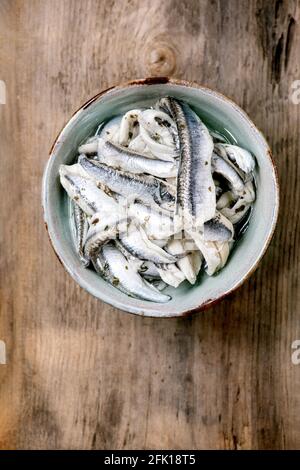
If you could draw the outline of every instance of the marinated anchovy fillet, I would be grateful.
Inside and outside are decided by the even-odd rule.
[[[167,244],[168,240],[166,239],[152,239],[152,242],[161,248],[165,248],[165,247]]]
[[[242,178],[236,170],[232,164],[217,154],[213,152],[212,161],[212,168],[215,173],[219,174],[228,181],[230,187],[235,194],[238,195],[242,193],[244,189],[244,182]]]
[[[120,127],[122,119],[122,116],[117,116],[105,123],[101,126],[98,132],[96,132],[96,136],[100,138],[107,139],[108,139],[113,142],[118,143],[119,143],[120,139]],[[82,152],[78,151],[79,154],[83,153],[84,155],[85,151]]]
[[[155,157],[147,146],[140,133],[138,136],[131,140],[128,146],[128,148],[151,159],[155,159]]]
[[[192,284],[196,283],[197,276],[200,270],[202,262],[202,254],[198,251],[194,251],[190,253],[187,253],[184,251],[186,246],[185,242],[180,240],[173,240],[168,246],[168,251],[174,255],[180,253],[185,253],[185,255],[181,257],[177,260],[177,266],[183,274],[188,281]]]
[[[83,249],[89,226],[86,214],[84,212],[79,206],[79,205],[72,201],[72,207],[71,205],[72,215],[72,228],[76,250],[80,259],[84,266],[88,266],[90,261],[88,256],[85,255]]]
[[[209,241],[217,241],[222,242],[232,240],[234,233],[234,228],[230,220],[227,219],[221,212],[217,212],[215,216],[204,224],[204,240]]]
[[[111,244],[106,244],[93,260],[94,267],[103,277],[106,280],[115,287],[128,295],[132,295],[138,298],[155,302],[166,302],[170,300],[170,296],[164,294],[160,292],[153,286],[143,279],[131,265],[130,261],[126,259],[122,253],[116,247]]]
[[[168,265],[164,265],[157,268],[162,280],[167,284],[171,286],[176,288],[185,280],[185,276],[183,272],[174,264],[166,264]]]
[[[197,246],[193,240],[188,240],[183,237],[182,234],[177,234],[180,235],[177,239],[175,238],[171,239],[168,243],[166,247],[166,250],[173,254],[178,256],[181,255],[186,255],[193,251],[194,251],[198,250]]]
[[[137,272],[141,272],[144,261],[132,255],[125,247],[120,241],[118,238],[113,242],[118,249],[123,255],[126,259],[130,261],[131,265]]]
[[[136,229],[134,225],[130,225],[129,229],[127,234],[120,234],[120,241],[123,246],[134,256],[142,260],[147,260],[158,264],[173,263],[177,262],[175,257],[168,253],[158,246],[150,241],[142,227]]]
[[[115,239],[118,233],[120,225],[125,221],[126,224],[126,219],[122,219],[119,213],[108,214],[107,217],[103,217],[103,212],[99,213],[100,214],[95,214],[91,220],[91,224],[86,237],[84,247],[84,252],[87,257],[90,258],[95,255],[104,244],[111,240]]]
[[[144,228],[148,236],[152,240],[163,240],[168,238],[181,230],[182,224],[181,219],[174,215],[161,211],[157,210],[157,208],[152,206],[137,202],[130,205],[128,209],[128,215],[133,218],[139,221],[140,225]]]
[[[139,154],[135,151],[112,142],[108,140],[100,139],[98,141],[98,160],[106,165],[116,169],[121,170],[135,174],[142,174],[144,173],[156,176],[162,178],[169,178],[177,175],[177,167],[176,162],[170,162],[154,159],[150,159],[149,157]]]
[[[174,201],[174,197],[168,190],[168,185],[151,176],[142,175],[133,175],[128,172],[122,172],[99,163],[93,160],[89,160],[85,156],[81,155],[78,161],[86,173],[98,183],[106,185],[110,190],[126,197],[134,195],[144,202],[153,203],[160,205],[164,202],[169,203]]]
[[[217,210],[221,210],[226,207],[229,207],[235,199],[234,196],[231,191],[225,191],[220,197],[217,202]]]
[[[226,265],[233,244],[242,236],[248,225],[256,195],[254,175],[256,159],[249,151],[231,142],[225,122],[224,135],[219,131],[207,127],[189,105],[173,97],[163,97],[153,104],[153,108],[131,109],[99,124],[95,132],[80,143],[74,165],[61,165],[59,170],[60,180],[72,203],[71,220],[71,230],[78,256],[84,266],[92,268],[108,282],[127,295],[152,302],[167,302],[172,298],[162,292],[167,285],[176,288],[184,281],[195,284],[201,268],[211,277]]]
[[[109,121],[108,123],[101,123],[98,127],[95,134],[91,137],[86,140],[86,142],[81,144],[78,149],[78,153],[81,154],[89,155],[90,157],[92,154],[95,159],[97,154],[98,148],[98,142],[99,138],[108,139],[111,141],[118,143],[119,139],[119,128],[122,117],[118,116]]]
[[[153,155],[162,160],[171,161],[178,156],[178,152],[179,148],[175,122],[167,114],[161,111],[149,109],[142,112],[139,117],[140,129],[141,135],[147,146],[149,148]]]
[[[139,269],[140,274],[144,276],[143,277],[147,278],[156,279],[161,279],[160,276],[157,266],[156,264],[151,261],[144,261],[140,268]]]
[[[94,136],[87,140],[87,142],[79,146],[78,151],[81,154],[96,154],[98,149],[98,137],[96,136]]]
[[[159,102],[161,107],[167,109],[173,118],[177,126],[180,145],[180,161],[178,177],[177,203],[186,216],[192,216],[195,220],[195,224],[199,226],[214,217],[216,206],[216,202],[215,187],[211,171],[211,160],[213,149],[213,141],[206,127],[193,110],[187,105],[172,98],[164,98]]]
[[[119,143],[122,145],[128,145],[130,141],[138,135],[139,127],[139,116],[141,112],[142,111],[138,109],[136,110],[131,110],[126,113],[123,117],[121,121],[119,132]]]
[[[95,185],[94,181],[89,178],[83,176],[80,172],[80,166],[76,164],[71,166],[61,165],[59,170],[61,183],[71,199],[74,200],[87,215],[91,216],[95,213],[105,210],[113,210],[118,211],[118,206],[115,200],[106,194]]]
[[[202,255],[199,251],[195,251],[191,253],[182,258],[177,261],[177,265],[178,267],[184,275],[187,280],[188,280],[191,285],[195,284],[198,275],[201,267],[202,261]]]
[[[236,224],[240,222],[250,210],[251,206],[255,199],[255,193],[254,186],[252,181],[248,181],[245,185],[242,193],[237,197],[236,195],[229,191],[223,194],[223,195],[219,200],[217,204],[218,209],[232,224]]]
[[[254,170],[255,166],[255,161],[251,153],[245,149],[242,148],[235,145],[226,144],[222,144],[230,160],[235,164],[244,172],[247,174],[252,172]]]
[[[206,271],[209,276],[213,275],[216,272],[223,267],[227,260],[229,253],[228,242],[215,242],[205,241],[201,235],[193,233],[193,238],[195,241],[206,262]]]
[[[170,117],[167,113],[158,110],[152,109],[148,109],[143,111],[140,115],[140,125],[144,127],[148,132],[157,135],[155,140],[169,147],[179,150],[179,146],[176,125],[174,121]]]

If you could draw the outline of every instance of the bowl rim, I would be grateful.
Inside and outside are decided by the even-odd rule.
[[[54,141],[50,149],[49,156],[44,170],[42,184],[42,203],[44,223],[48,236],[51,245],[57,258],[64,268],[81,287],[94,297],[101,301],[130,314],[155,318],[175,318],[189,316],[212,307],[237,290],[240,286],[244,284],[257,269],[273,237],[278,219],[280,202],[280,193],[278,173],[277,167],[269,145],[264,135],[253,122],[245,111],[230,98],[225,95],[206,86],[201,85],[194,81],[165,77],[148,77],[128,81],[105,89],[96,94],[79,107],[64,124]],[[165,84],[197,89],[228,103],[239,113],[256,133],[265,145],[265,151],[264,155],[268,158],[273,170],[272,176],[274,180],[275,194],[272,222],[270,226],[268,235],[255,262],[239,281],[233,286],[225,292],[216,298],[210,299],[199,305],[191,309],[185,310],[179,313],[173,313],[166,315],[156,315],[152,312],[143,312],[139,309],[129,310],[127,306],[117,308],[111,300],[104,300],[90,291],[88,285],[83,285],[80,277],[75,276],[73,271],[69,267],[61,258],[52,235],[48,222],[47,185],[50,163],[55,157],[56,150],[61,138],[65,131],[83,110],[87,109],[90,105],[111,93],[136,86],[164,85]]]

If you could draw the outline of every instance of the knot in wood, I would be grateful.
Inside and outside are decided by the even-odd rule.
[[[175,72],[176,66],[176,55],[175,51],[171,46],[164,44],[156,44],[152,43],[148,48],[146,55],[147,67],[151,75],[158,76],[166,76],[170,75]]]

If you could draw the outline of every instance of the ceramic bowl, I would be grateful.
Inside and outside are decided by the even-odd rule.
[[[186,315],[209,307],[236,289],[253,273],[266,250],[275,228],[279,204],[279,191],[275,165],[272,159],[269,147],[264,137],[241,108],[233,102],[217,92],[193,83],[163,78],[153,78],[134,81],[124,85],[111,88],[98,94],[81,107],[71,118],[55,141],[44,173],[42,194],[45,222],[54,249],[65,268],[78,284],[96,297],[122,310],[140,315],[158,317],[173,317]],[[59,181],[58,170],[60,164],[72,164],[79,144],[87,137],[93,134],[99,123],[132,108],[152,105],[156,99],[166,95],[170,95],[185,101],[191,105],[208,126],[236,139],[238,144],[248,149],[256,156],[257,162],[255,177],[257,188],[257,197],[253,210],[248,230],[236,245],[224,269],[214,276],[209,278],[206,274],[200,274],[196,285],[192,286],[185,282],[176,289],[170,287],[165,290],[173,297],[169,303],[158,304],[129,297],[107,283],[91,269],[85,269],[80,263],[71,240],[68,216],[68,199]]]

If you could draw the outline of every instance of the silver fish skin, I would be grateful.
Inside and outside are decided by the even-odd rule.
[[[72,225],[72,230],[74,241],[75,247],[79,257],[84,267],[86,267],[89,265],[90,261],[89,257],[84,254],[84,245],[88,230],[89,226],[86,214],[83,211],[74,201],[71,201],[71,207],[72,219],[71,217]]]
[[[95,255],[104,244],[111,240],[116,238],[120,226],[122,226],[123,222],[127,222],[127,218],[123,219],[120,214],[116,213],[109,214],[105,215],[103,213],[95,214],[91,219],[90,226],[85,240],[84,249],[84,253],[89,259]]]
[[[104,210],[108,212],[113,211],[119,212],[119,207],[116,201],[96,186],[93,180],[83,175],[82,168],[77,164],[69,166],[65,165],[60,165],[59,171],[61,183],[70,198],[75,201],[88,216],[91,216],[96,213]]]
[[[247,150],[243,148],[236,145],[226,144],[219,144],[220,146],[222,145],[226,152],[230,160],[241,169],[244,173],[249,174],[254,170],[255,166],[255,160],[251,153]]]
[[[105,244],[98,254],[93,260],[93,263],[96,271],[100,273],[105,280],[125,294],[141,299],[159,303],[163,303],[168,302],[171,298],[170,296],[162,294],[138,274],[135,267],[132,267],[130,261],[126,259],[122,253],[112,244]]]
[[[160,160],[150,159],[148,156],[142,155],[128,148],[100,138],[98,141],[98,160],[102,163],[119,170],[121,170],[135,174],[140,174],[145,173],[162,178],[166,178],[175,177],[177,174],[177,167],[176,162],[167,162]]]
[[[206,127],[195,112],[186,104],[178,101],[173,98],[168,97],[160,100],[160,105],[170,113],[176,123],[179,137],[181,153],[178,176],[177,195],[177,204],[182,210],[186,217],[192,217],[196,225],[201,226],[205,222],[213,217],[215,213],[216,201],[215,187],[211,172],[211,160],[213,149],[213,141]]]
[[[115,241],[114,239],[114,244],[127,260],[130,261],[131,266],[138,272],[140,272],[140,270],[144,262],[144,261],[137,258],[130,253],[122,244],[118,238],[117,237]]]
[[[244,186],[245,186],[244,182],[242,178],[238,172],[231,163],[227,161],[218,154],[214,152],[212,158],[212,168],[213,172],[219,174],[225,178],[228,182],[234,194],[238,196],[244,191]]]
[[[106,185],[110,190],[126,197],[134,195],[144,202],[160,205],[163,203],[172,203],[174,200],[174,196],[169,192],[167,184],[164,183],[151,176],[134,175],[111,168],[105,165],[92,160],[87,159],[83,154],[79,158],[78,162],[87,174],[98,183]]]
[[[146,260],[151,261],[158,264],[162,264],[175,263],[177,258],[168,253],[164,250],[149,240],[144,230],[140,227],[137,229],[134,225],[130,225],[128,231],[128,233],[120,234],[119,238],[121,243],[132,255],[142,260]]]
[[[139,269],[140,274],[147,278],[156,279],[161,279],[161,278],[156,265],[153,262],[149,261],[144,261],[140,268]]]
[[[238,166],[234,160],[230,155],[231,153],[233,156],[233,152],[229,151],[228,152],[225,144],[218,143],[214,145],[214,153],[218,155],[233,168],[243,181],[245,183],[253,178],[252,172],[247,174]],[[228,144],[229,148],[230,147],[232,146]]]
[[[234,235],[234,228],[231,222],[221,213],[217,212],[215,216],[209,221],[205,222],[204,227],[203,235],[205,241],[214,241],[223,242],[232,240]]]

